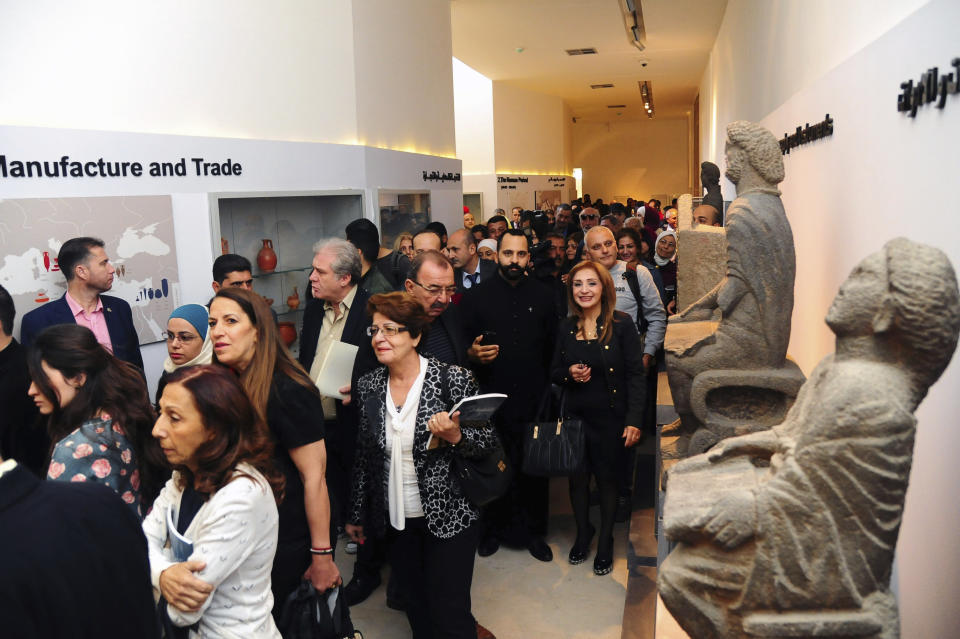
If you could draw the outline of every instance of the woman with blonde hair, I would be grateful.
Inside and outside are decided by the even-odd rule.
[[[627,314],[616,310],[616,290],[610,274],[600,263],[585,261],[571,268],[567,282],[567,294],[571,315],[560,324],[551,370],[551,380],[565,389],[567,413],[584,421],[586,435],[585,470],[569,477],[569,491],[578,534],[568,557],[572,565],[585,561],[595,529],[589,522],[589,477],[593,474],[599,487],[601,517],[599,541],[593,568],[595,574],[603,575],[611,572],[613,545],[612,533],[618,493],[617,480],[621,463],[617,448],[634,446],[640,439],[645,396],[643,350],[635,324]]]
[[[408,232],[401,232],[396,238],[394,242],[393,250],[406,257],[409,259],[413,259],[413,235]]]

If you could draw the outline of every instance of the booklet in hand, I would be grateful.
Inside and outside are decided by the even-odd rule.
[[[459,420],[462,425],[467,422],[484,422],[490,420],[499,408],[508,397],[505,393],[490,393],[468,397],[461,400],[449,411],[450,416],[460,411]],[[427,451],[436,448],[440,445],[440,438],[435,438],[431,435],[427,444]]]

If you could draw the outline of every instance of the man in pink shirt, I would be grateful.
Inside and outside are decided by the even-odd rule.
[[[123,299],[102,294],[111,289],[115,271],[104,249],[104,241],[90,237],[71,238],[63,244],[58,255],[58,263],[67,281],[67,292],[60,299],[48,303],[26,314],[21,325],[21,342],[28,347],[37,335],[48,326],[72,322],[90,329],[102,345],[119,358],[143,368],[138,336],[133,325],[130,307]]]

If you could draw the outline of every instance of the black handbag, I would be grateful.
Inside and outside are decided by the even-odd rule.
[[[484,506],[505,494],[509,488],[513,475],[513,470],[498,435],[494,434],[496,441],[495,446],[481,458],[464,458],[454,447],[449,469],[457,480],[464,496],[473,504],[478,507]],[[444,405],[449,405],[448,388],[448,376],[449,366],[442,365],[441,394]]]
[[[541,403],[535,421],[527,425],[524,432],[522,469],[525,474],[537,476],[566,476],[582,471],[584,467],[585,447],[584,425],[582,420],[565,417],[566,391],[562,395],[558,418],[554,420],[544,418],[551,390],[548,388]]]
[[[298,588],[285,600],[277,628],[285,639],[348,639],[363,638],[362,633],[354,629],[349,613],[349,609],[342,599],[342,590],[340,586],[319,594],[309,581],[303,580]]]

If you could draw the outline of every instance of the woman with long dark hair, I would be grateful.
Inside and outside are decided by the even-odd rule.
[[[551,370],[552,381],[565,387],[567,412],[582,419],[586,427],[586,469],[569,477],[569,490],[577,531],[576,540],[568,555],[571,565],[585,561],[595,529],[589,522],[589,478],[593,474],[599,487],[601,517],[600,534],[593,569],[596,575],[608,574],[612,570],[613,530],[618,493],[617,480],[621,463],[617,448],[634,446],[640,439],[645,397],[643,351],[634,320],[616,309],[616,290],[610,273],[599,262],[580,262],[570,271],[567,292],[571,315],[560,324]]]
[[[276,616],[302,579],[308,579],[318,591],[323,592],[341,583],[340,574],[333,560],[330,505],[325,475],[326,457],[323,409],[319,393],[306,372],[290,353],[279,337],[277,326],[263,298],[249,290],[237,288],[222,288],[211,303],[209,318],[210,333],[216,362],[233,369],[259,420],[267,425],[274,443],[274,463],[286,480],[285,497],[279,508],[279,539],[271,575]]]
[[[154,415],[143,378],[138,368],[117,358],[99,344],[91,330],[75,324],[49,326],[34,341],[28,357],[28,364],[32,381],[29,391],[42,415],[47,415],[47,426],[53,446],[47,474],[48,479],[67,481],[93,481],[106,484],[118,493],[141,520],[157,493],[163,478],[158,466],[157,449],[150,436]]]
[[[236,378],[227,368],[209,365],[181,368],[169,375],[160,402],[160,413],[152,432],[173,472],[142,525],[148,541],[152,582],[163,596],[165,617],[187,637],[186,627],[195,625],[196,636],[239,637],[274,639],[281,637],[270,612],[273,606],[270,577],[277,542],[278,502],[283,496],[283,476],[272,467],[272,444],[266,426],[259,419]]]

